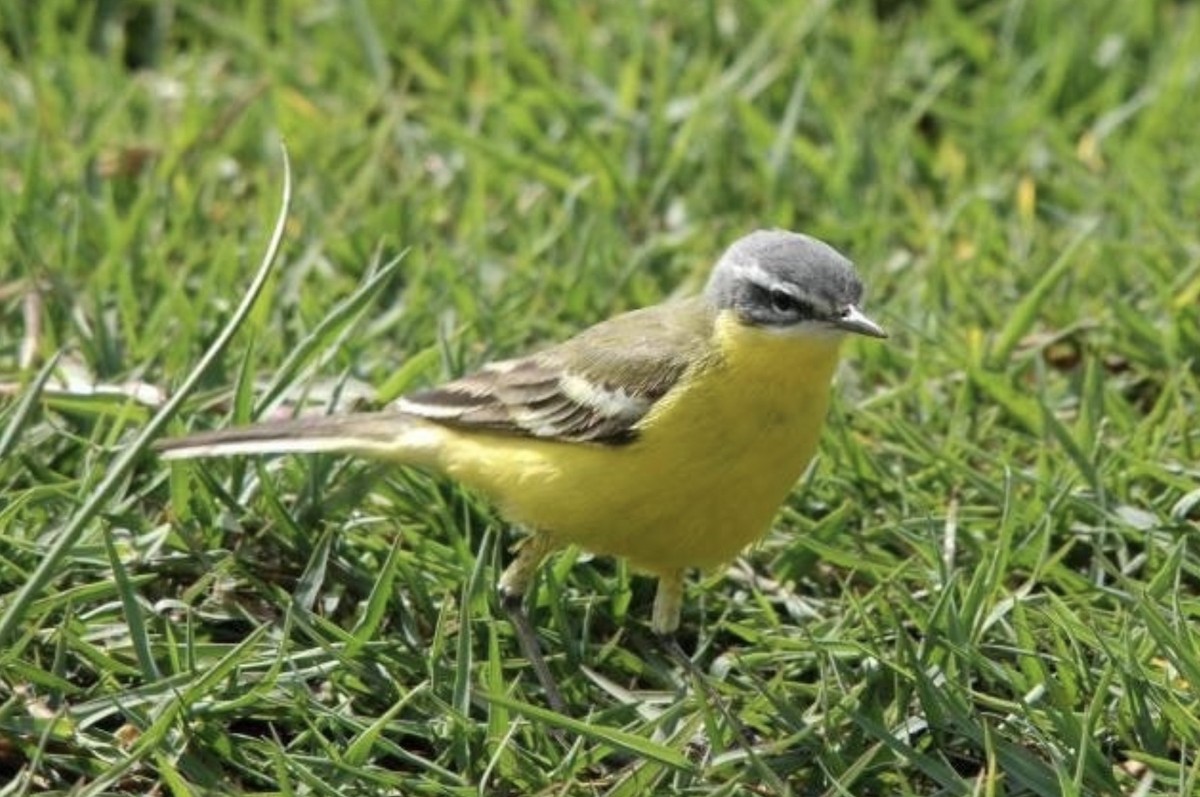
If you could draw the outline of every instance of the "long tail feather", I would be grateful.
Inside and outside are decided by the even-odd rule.
[[[155,446],[166,459],[179,459],[251,454],[317,453],[324,452],[353,453],[371,456],[402,458],[405,450],[421,448],[421,442],[413,435],[429,428],[427,424],[409,413],[386,411],[382,412],[299,418],[266,422],[159,441]]]

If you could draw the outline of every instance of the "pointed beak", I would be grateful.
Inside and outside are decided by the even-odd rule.
[[[866,315],[856,305],[847,305],[839,318],[835,319],[833,323],[836,328],[849,332],[877,338],[888,338],[887,332],[879,325]]]

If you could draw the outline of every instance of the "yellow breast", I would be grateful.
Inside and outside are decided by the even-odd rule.
[[[837,359],[837,339],[772,333],[742,325],[727,313],[716,321],[712,353],[648,413],[639,426],[638,440],[623,446],[558,443],[506,436],[449,432],[437,464],[447,474],[487,493],[509,519],[596,553],[627,557],[635,567],[658,574],[690,567],[710,567],[726,562],[767,530],[773,516],[814,454],[828,403],[830,382]]]

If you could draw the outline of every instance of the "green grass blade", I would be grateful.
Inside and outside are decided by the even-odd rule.
[[[1075,264],[1075,255],[1083,244],[1094,234],[1100,223],[1100,219],[1090,219],[1085,222],[1065,246],[1054,261],[1008,314],[1008,319],[995,338],[989,352],[988,361],[993,367],[1000,367],[1007,361],[1022,339],[1032,328],[1039,314],[1050,297],[1052,290]]]
[[[46,553],[29,579],[16,593],[0,615],[0,645],[11,638],[23,620],[28,606],[53,580],[62,561],[91,521],[115,495],[142,455],[182,405],[208,369],[221,355],[248,315],[273,269],[282,243],[286,220],[291,200],[291,182],[290,165],[283,149],[284,178],[279,215],[259,268],[240,304],[221,333],[172,397],[154,416],[133,442],[119,454],[109,467],[103,480],[91,490],[85,502],[72,516]]]
[[[694,771],[694,765],[682,754],[670,748],[630,733],[613,728],[582,721],[498,694],[485,695],[486,701],[500,705],[531,720],[556,727],[609,746],[618,751],[659,762],[678,770],[686,772]]]

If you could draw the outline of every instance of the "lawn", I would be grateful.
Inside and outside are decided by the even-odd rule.
[[[1200,793],[1200,226],[1200,7],[1186,2],[910,2],[504,3],[299,0],[197,3],[45,0],[0,4],[0,794],[802,795],[1194,795]],[[893,336],[849,343],[819,454],[764,540],[722,572],[696,574],[688,586],[681,640],[708,684],[693,683],[655,644],[647,628],[654,584],[621,563],[570,550],[543,569],[530,609],[571,715],[550,712],[491,588],[516,538],[484,500],[429,474],[332,456],[163,463],[148,439],[308,410],[363,408],[570,334],[609,315],[698,289],[719,251],[748,230],[774,226],[808,231],[851,256],[868,286],[866,308]],[[257,302],[238,311],[261,265],[273,266]]]

